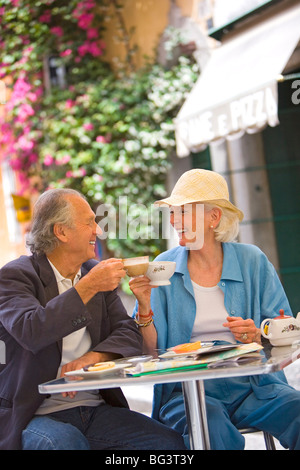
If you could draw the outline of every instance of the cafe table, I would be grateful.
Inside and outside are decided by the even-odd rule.
[[[181,382],[183,390],[185,407],[190,440],[190,449],[209,450],[210,446],[205,401],[205,380],[210,379],[265,374],[272,373],[283,369],[290,364],[300,358],[300,342],[290,346],[271,347],[268,342],[260,352],[260,358],[255,358],[253,362],[243,363],[233,362],[229,360],[217,363],[210,367],[191,370],[182,370],[174,372],[159,372],[138,376],[127,376],[122,369],[105,374],[94,375],[90,378],[72,376],[55,379],[39,385],[39,393],[48,394],[97,389],[103,389],[126,386],[135,386],[149,384],[161,384]],[[126,362],[126,357],[121,360]]]

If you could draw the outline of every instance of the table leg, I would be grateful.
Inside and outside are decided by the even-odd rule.
[[[203,380],[191,380],[193,381],[182,382],[184,400],[188,426],[190,439],[190,445],[192,450],[210,450],[210,444],[207,420],[204,384]]]

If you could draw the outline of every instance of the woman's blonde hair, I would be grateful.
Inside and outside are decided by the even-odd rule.
[[[217,208],[221,211],[221,215],[220,222],[214,230],[215,235],[215,239],[220,242],[229,242],[236,241],[239,231],[239,219],[237,214],[233,211],[225,207],[222,207],[217,204],[205,204],[205,210],[209,211],[215,208]]]

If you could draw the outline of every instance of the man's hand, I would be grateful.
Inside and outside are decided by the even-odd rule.
[[[66,372],[68,372],[81,369],[86,366],[99,362],[103,362],[113,360],[119,357],[119,355],[112,353],[98,352],[90,351],[77,359],[66,364],[62,366],[61,371],[61,377],[63,377]],[[70,398],[74,398],[77,392],[75,390],[70,392],[63,392],[61,396],[65,397],[69,396]]]
[[[117,288],[122,278],[126,276],[126,272],[122,260],[118,259],[110,258],[112,259],[105,260],[97,264],[87,275],[93,277],[94,282],[98,289],[98,291],[109,291],[113,290]]]
[[[110,258],[112,259],[105,260],[99,263],[89,271],[89,273],[78,282],[75,287],[82,300],[85,304],[98,292],[111,291],[117,288],[122,278],[126,276],[126,272],[122,261],[119,259]]]

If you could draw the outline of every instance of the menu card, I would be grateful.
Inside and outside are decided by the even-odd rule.
[[[186,356],[182,356],[175,359],[161,359],[157,361],[150,361],[136,364],[136,366],[124,369],[127,375],[138,376],[153,373],[164,372],[193,369],[206,367],[211,363],[234,358],[261,350],[263,347],[257,343],[253,342],[254,343],[233,345],[227,348],[220,346],[214,346],[206,350],[205,352],[192,357]]]

